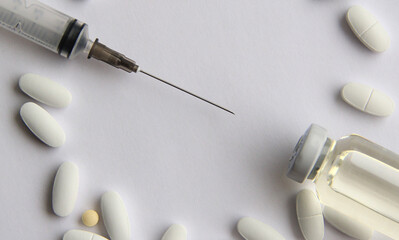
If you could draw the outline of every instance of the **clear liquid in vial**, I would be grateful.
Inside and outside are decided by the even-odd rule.
[[[384,216],[399,222],[399,170],[388,165],[376,159],[356,151],[347,151],[338,156],[333,164],[328,176],[329,185],[334,191],[346,196],[370,209],[375,211]]]
[[[316,191],[321,202],[325,205],[344,213],[352,218],[369,226],[373,229],[394,239],[399,239],[399,156],[396,154],[358,135],[352,135],[344,138],[337,141],[333,144],[332,151],[325,157],[323,165],[317,175],[313,180],[316,186]]]

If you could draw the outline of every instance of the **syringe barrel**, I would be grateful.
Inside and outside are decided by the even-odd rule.
[[[35,0],[0,0],[0,25],[5,28],[38,44],[48,49],[65,57],[70,58],[84,51],[90,41],[89,42],[87,31],[87,25],[40,2]]]

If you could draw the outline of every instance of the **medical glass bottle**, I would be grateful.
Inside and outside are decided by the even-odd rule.
[[[394,239],[399,239],[399,155],[372,142],[358,135],[353,134],[342,138],[336,141],[327,137],[327,130],[313,123],[300,139],[290,160],[290,165],[287,177],[301,183],[308,179],[315,183],[316,190],[321,203],[334,209],[370,227],[374,230],[386,235]]]

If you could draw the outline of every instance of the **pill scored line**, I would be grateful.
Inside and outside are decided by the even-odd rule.
[[[298,217],[298,219],[307,219],[315,217],[322,216],[322,214],[317,214],[313,215],[304,217]]]
[[[365,34],[373,27],[377,24],[378,24],[378,21],[377,21],[374,23],[366,29],[360,34],[359,33],[359,37],[360,35],[361,37]]]
[[[375,88],[373,88],[367,101],[364,108],[363,109],[364,112],[367,108],[367,106],[368,106],[372,96],[375,90],[373,89]]]
[[[378,19],[367,10],[360,6],[354,6],[349,8],[346,15],[346,20],[350,27],[353,32],[356,36],[366,47],[372,51],[381,53],[385,51],[389,48],[390,44],[390,38],[388,34],[381,24]]]
[[[344,86],[341,91],[341,96],[346,103],[359,110],[369,114],[382,117],[386,117],[390,115],[394,112],[395,105],[392,99],[384,93],[372,87],[363,84],[357,83],[349,83]]]

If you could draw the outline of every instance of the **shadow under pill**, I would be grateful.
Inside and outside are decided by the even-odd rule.
[[[63,239],[64,234],[63,234],[61,235],[60,236],[58,239],[60,240],[64,240]]]
[[[242,240],[243,238],[240,234],[237,229],[237,224],[239,220],[238,218],[237,222],[236,220],[232,228],[231,229],[231,235],[234,239],[238,240]]]
[[[101,199],[102,195],[101,195],[96,199],[98,199],[95,203],[94,208],[93,210],[97,211],[97,212],[99,216],[99,220],[96,226],[98,229],[98,234],[107,238],[108,238],[108,234],[105,227],[101,210]],[[81,218],[80,221],[83,225]]]
[[[162,238],[168,229],[169,229],[170,225],[166,227],[160,234],[159,239],[163,239]]]
[[[272,149],[284,149],[284,151],[273,151],[272,153],[268,152],[264,154],[266,162],[275,161],[277,162],[272,165],[266,164],[263,169],[263,175],[265,179],[265,183],[272,181],[274,182],[273,189],[278,190],[276,191],[281,191],[281,189],[287,189],[285,178],[289,179],[286,175],[289,165],[289,161],[291,157],[295,144],[289,144],[287,143],[285,147],[281,148],[282,145],[280,141],[279,146],[276,146]]]
[[[372,54],[372,52],[365,46],[363,44],[355,35],[349,26],[346,20],[346,12],[342,17],[340,22],[341,28],[344,31],[345,35],[348,35],[348,39],[359,49],[365,53]]]
[[[53,185],[55,177],[57,172],[58,166],[54,169],[53,174],[50,174],[47,182],[48,186],[47,184],[45,195],[46,202],[45,203],[45,208],[48,214],[55,218],[58,217],[54,214],[52,206],[52,197]]]
[[[26,96],[20,88],[19,85],[19,78],[18,78],[14,81],[15,83],[14,88],[14,92],[20,95],[25,96]]]
[[[23,121],[18,110],[18,112],[14,114],[15,121],[17,124],[19,129],[21,129],[21,132],[25,132],[23,133],[30,138],[34,144],[43,149],[48,149],[49,147],[47,146],[33,134]]]

